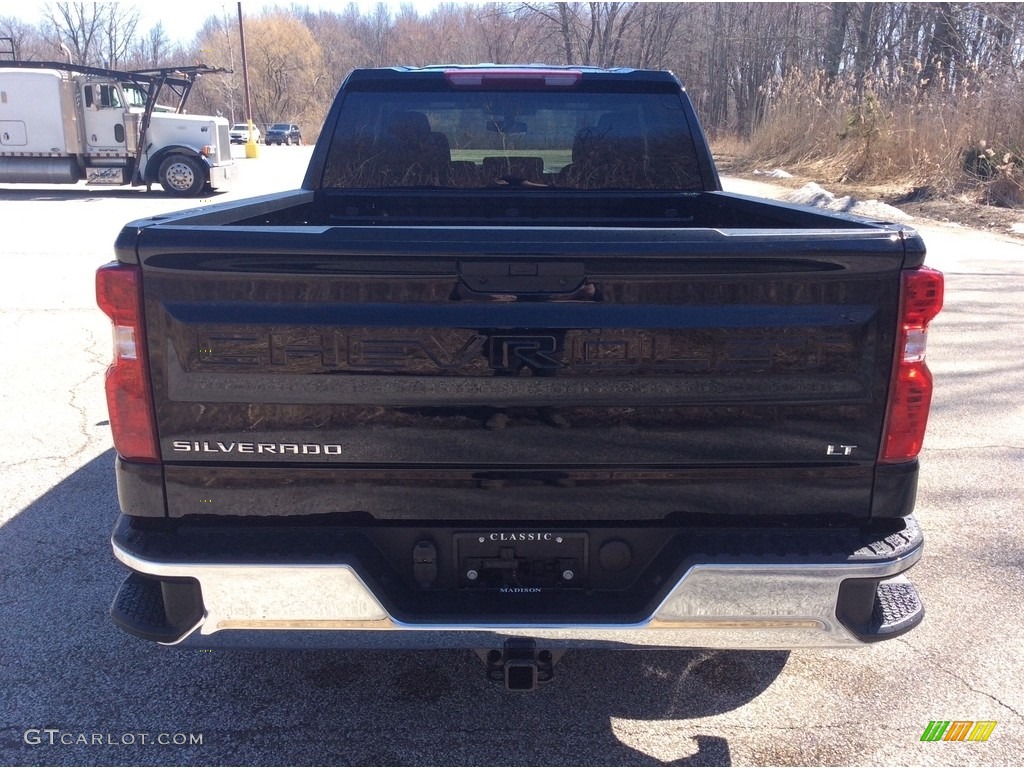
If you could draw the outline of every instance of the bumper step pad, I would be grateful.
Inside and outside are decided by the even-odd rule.
[[[836,617],[862,642],[875,642],[892,638],[904,634],[920,624],[924,616],[924,607],[916,588],[903,574],[885,579],[851,579],[842,584]]]
[[[147,640],[167,643],[175,641],[197,624],[202,614],[202,604],[198,592],[198,585],[193,582],[164,582],[132,572],[122,584],[115,596],[110,612],[112,620],[125,631]]]
[[[899,578],[880,583],[877,590],[872,615],[871,633],[882,639],[886,639],[903,634],[913,628],[923,619],[924,607],[915,586],[904,578]]]

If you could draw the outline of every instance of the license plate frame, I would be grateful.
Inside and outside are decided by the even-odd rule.
[[[505,530],[492,531],[461,532],[453,534],[453,548],[457,582],[462,588],[487,589],[524,593],[545,591],[549,589],[584,588],[587,583],[589,536],[586,532],[572,531]]]

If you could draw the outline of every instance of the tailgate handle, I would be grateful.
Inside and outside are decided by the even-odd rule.
[[[586,280],[583,262],[514,261],[461,262],[459,269],[460,279],[465,286],[474,292],[485,293],[571,293],[579,289]]]

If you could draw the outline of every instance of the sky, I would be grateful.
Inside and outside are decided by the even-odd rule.
[[[134,6],[141,11],[139,30],[144,34],[156,24],[161,22],[168,37],[173,42],[190,43],[205,20],[211,15],[229,14],[233,19],[237,18],[238,7],[237,2],[225,2],[194,0],[172,0],[172,3],[122,2],[126,6]],[[43,19],[48,3],[41,0],[0,0],[0,16],[13,16],[34,25]],[[412,5],[419,14],[427,14],[441,4],[441,0],[385,0],[385,4],[397,12],[402,5]],[[265,8],[279,7],[290,8],[293,2],[267,2],[263,0],[242,0],[243,17],[258,14]],[[343,11],[350,4],[348,0],[297,0],[296,5],[306,5],[314,9]],[[364,14],[376,8],[377,0],[356,0],[356,4]],[[171,15],[166,12],[170,6],[175,10]]]

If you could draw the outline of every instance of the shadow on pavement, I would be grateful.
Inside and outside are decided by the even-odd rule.
[[[565,655],[552,682],[531,694],[510,694],[485,679],[483,664],[471,652],[207,651],[162,648],[116,631],[106,614],[112,595],[126,573],[111,555],[108,538],[117,510],[111,451],[78,469],[0,528],[0,691],[0,765],[333,765],[731,765],[730,743],[705,725],[687,721],[737,709],[762,693],[784,669],[787,652],[627,651],[579,651]],[[26,744],[28,729],[57,729],[53,743]],[[163,734],[201,740],[201,744],[173,746],[156,743]]]

